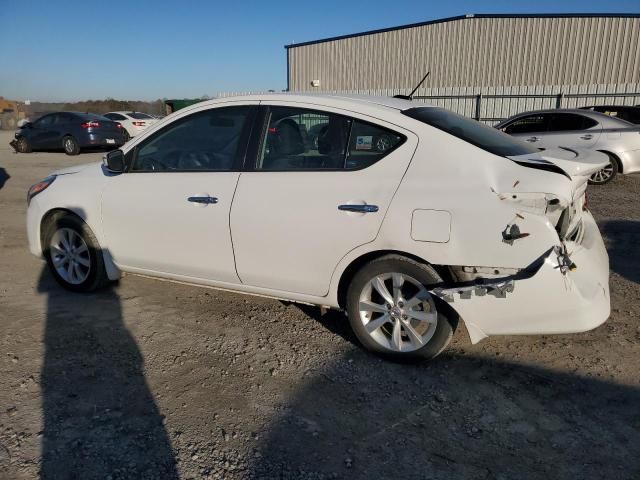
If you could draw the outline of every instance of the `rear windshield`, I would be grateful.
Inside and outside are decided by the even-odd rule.
[[[101,115],[89,113],[75,113],[76,116],[85,121],[99,121],[97,120],[106,121],[111,121],[108,118]]]
[[[130,117],[134,119],[141,120],[147,119],[151,119],[154,118],[147,114],[139,112],[131,112],[127,114]]]
[[[417,107],[403,111],[404,114],[448,133],[493,154],[505,157],[537,153],[539,150],[522,141],[472,119],[459,115],[445,109],[434,107]]]

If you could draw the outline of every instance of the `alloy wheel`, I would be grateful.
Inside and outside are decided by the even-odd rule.
[[[79,233],[70,228],[60,228],[53,235],[50,242],[50,255],[53,266],[59,276],[68,283],[74,285],[82,284],[88,277],[91,269],[90,254],[87,244]]]
[[[64,148],[67,153],[72,153],[74,149],[74,143],[72,139],[70,138],[66,138],[64,141]]]
[[[380,345],[394,352],[409,352],[417,350],[425,346],[433,336],[436,330],[438,317],[435,303],[431,295],[419,281],[407,275],[399,273],[388,273],[375,276],[366,283],[359,297],[359,316],[368,334]]]
[[[594,173],[590,178],[592,182],[597,183],[605,183],[613,176],[614,170],[613,164],[609,163],[606,167]]]

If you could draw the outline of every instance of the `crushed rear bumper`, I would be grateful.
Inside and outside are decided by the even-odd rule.
[[[559,257],[557,251],[551,250],[536,273],[529,278],[514,281],[506,295],[479,294],[449,296],[448,301],[465,322],[473,344],[485,337],[494,335],[545,334],[574,333],[593,329],[605,322],[610,314],[609,273],[609,261],[602,237],[590,212],[584,212],[581,231],[575,241],[566,243],[568,256],[576,267],[571,271]]]

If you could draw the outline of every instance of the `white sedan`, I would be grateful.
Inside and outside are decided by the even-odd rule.
[[[120,123],[124,129],[125,135],[125,140],[127,141],[131,138],[136,136],[152,125],[158,122],[158,119],[148,114],[142,112],[122,111],[117,112],[109,112],[103,115],[113,121]]]
[[[30,251],[46,260],[54,277],[67,289],[89,292],[119,278],[124,272],[345,310],[357,337],[367,349],[389,357],[432,358],[444,349],[461,319],[474,343],[489,335],[568,333],[592,329],[606,321],[610,313],[608,256],[584,195],[588,176],[608,163],[605,156],[578,159],[555,158],[503,133],[442,109],[390,98],[274,94],[220,99],[199,103],[168,116],[98,163],[71,167],[55,173],[29,189],[28,228]],[[308,134],[323,125],[317,140]]]

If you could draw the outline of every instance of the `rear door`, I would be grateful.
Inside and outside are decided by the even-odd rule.
[[[563,147],[590,148],[594,146],[599,137],[601,132],[601,128],[597,121],[585,116],[574,113],[564,112],[552,113],[549,129],[543,140],[545,148]]]
[[[387,209],[417,146],[417,137],[412,133],[381,121],[336,110],[309,105],[263,102],[263,122],[249,163],[241,174],[231,212],[231,228],[238,275],[244,284],[283,291],[322,296],[327,294],[332,273],[341,258],[353,249],[375,239]]]
[[[31,129],[31,144],[33,148],[52,148],[53,144],[52,140],[53,134],[53,125],[56,115],[57,114],[48,114],[33,122]]]

